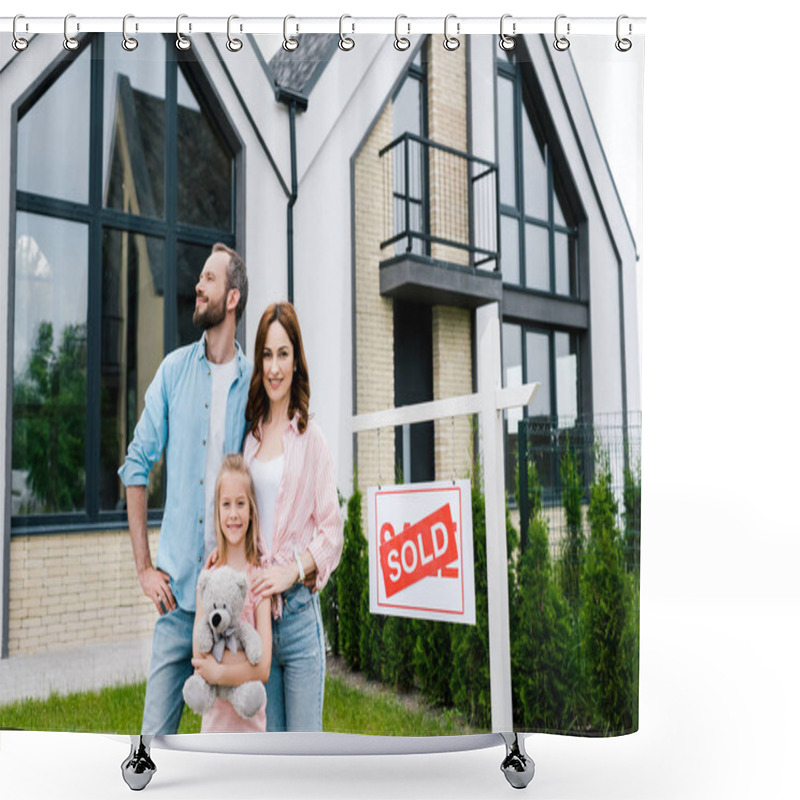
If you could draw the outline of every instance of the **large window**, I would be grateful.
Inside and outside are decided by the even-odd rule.
[[[219,240],[234,246],[234,137],[210,112],[201,71],[191,55],[178,53],[165,37],[142,37],[135,53],[121,50],[117,35],[100,35],[85,39],[16,109],[16,185],[13,365],[12,524],[16,529],[42,525],[105,524],[124,519],[124,492],[116,473],[143,407],[144,394],[164,354],[199,337],[191,322],[196,281],[211,244]],[[163,503],[164,475],[160,465],[151,474],[148,505],[156,511]]]
[[[505,412],[506,445],[506,480],[509,497],[514,497],[518,441],[518,423],[524,418],[550,423],[554,429],[567,429],[573,426],[578,416],[579,400],[579,338],[575,333],[504,323],[502,335],[503,355],[503,386],[515,386],[534,381],[540,384],[531,404],[524,408],[514,409]]]
[[[578,272],[577,224],[569,205],[566,190],[535,106],[532,93],[524,79],[517,61],[500,61],[498,70],[497,83],[499,185],[502,270],[504,282],[543,292],[573,297],[579,295]]]
[[[555,131],[541,96],[532,64],[520,53],[507,58],[499,57],[497,73],[497,127],[501,244],[501,264],[504,286],[503,378],[506,387],[534,381],[541,385],[529,407],[505,411],[506,485],[508,500],[515,502],[519,422],[524,419],[541,423],[549,430],[570,429],[591,403],[588,364],[588,285],[581,286],[579,245],[586,234],[579,224],[583,216],[576,193],[563,178],[563,164],[557,155]]]

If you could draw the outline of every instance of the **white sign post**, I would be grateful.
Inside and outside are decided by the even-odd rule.
[[[513,732],[507,566],[504,489],[504,460],[502,410],[529,405],[538,387],[538,383],[502,388],[500,337],[499,322],[496,316],[487,317],[480,323],[478,353],[478,393],[354,416],[351,429],[355,433],[463,415],[479,414],[481,457],[485,498],[491,710],[493,732]]]

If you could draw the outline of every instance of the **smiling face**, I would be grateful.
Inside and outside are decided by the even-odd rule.
[[[249,482],[246,476],[240,473],[226,472],[219,479],[217,502],[220,528],[229,548],[243,546],[250,523],[250,507]]]
[[[206,261],[196,286],[196,303],[193,315],[193,323],[204,330],[214,327],[224,321],[227,312],[226,303],[228,296],[228,268],[231,256],[224,252],[213,252]]]
[[[287,412],[294,372],[294,350],[290,339],[284,327],[279,322],[275,321],[268,328],[262,355],[262,373],[263,385],[269,399],[271,406],[287,404]]]

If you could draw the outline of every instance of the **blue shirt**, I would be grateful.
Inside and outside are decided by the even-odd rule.
[[[196,609],[196,583],[203,564],[205,497],[204,482],[212,385],[211,370],[205,354],[205,334],[198,342],[175,350],[162,361],[145,395],[145,407],[135,429],[125,460],[118,473],[125,486],[147,485],[149,473],[166,446],[167,493],[157,554],[157,567],[170,575],[172,591],[179,607],[190,612]],[[226,454],[240,452],[246,428],[245,413],[252,366],[236,343],[238,371],[229,390],[226,407],[224,450]]]

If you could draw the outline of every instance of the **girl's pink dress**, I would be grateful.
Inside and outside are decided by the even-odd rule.
[[[201,733],[254,732],[264,733],[266,729],[266,700],[257,713],[251,719],[245,719],[236,713],[229,701],[217,699],[212,707],[202,718]],[[257,599],[249,588],[241,619],[255,627],[255,612],[257,604]],[[251,565],[247,569],[248,587],[252,586],[255,573],[259,568]],[[271,658],[271,653],[264,653],[262,658]]]

